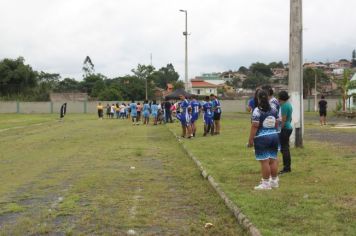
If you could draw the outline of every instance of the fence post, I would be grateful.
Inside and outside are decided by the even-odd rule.
[[[18,101],[16,101],[16,113],[20,113],[20,102]]]
[[[84,113],[87,113],[87,100],[85,100],[83,104],[84,106]]]
[[[310,96],[308,96],[308,112],[310,112],[310,108],[311,102]]]

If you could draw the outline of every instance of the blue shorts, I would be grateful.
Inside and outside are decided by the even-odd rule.
[[[254,142],[255,153],[256,159],[257,160],[277,159],[278,150],[279,144],[279,137],[277,133],[272,133],[274,134],[270,134],[262,136],[255,137]]]
[[[212,125],[214,122],[213,121],[213,117],[211,116],[205,116],[204,114],[204,122],[206,125],[210,125],[208,124]]]
[[[177,113],[177,118],[181,123],[182,126],[187,126],[191,124],[191,115],[188,113],[179,113],[178,115]]]
[[[191,123],[193,123],[198,120],[199,116],[199,113],[193,113],[191,117]]]
[[[153,116],[151,117],[157,118],[158,114],[159,113],[155,113],[155,112],[151,114]]]

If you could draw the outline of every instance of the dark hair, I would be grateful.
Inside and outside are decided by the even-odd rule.
[[[133,99],[130,101],[133,103],[136,101]]]
[[[140,102],[138,102],[137,105],[140,105]]]
[[[262,85],[262,90],[266,91],[268,95],[268,96],[272,96],[274,93],[273,88],[269,85],[264,85],[263,87]]]
[[[279,99],[283,101],[287,101],[289,98],[288,92],[284,91],[280,91],[278,95]]]
[[[258,101],[258,93],[262,90],[260,89],[256,89],[253,100],[254,100],[254,107],[258,107],[259,102]]]
[[[205,100],[208,101],[209,101],[210,97],[209,96],[205,96]]]
[[[325,99],[325,96],[323,95],[321,95],[321,99]]]
[[[214,94],[210,94],[210,97],[215,97],[215,95]]]
[[[153,104],[156,105],[156,100],[153,100]]]
[[[267,92],[264,90],[262,90],[258,92],[258,99],[259,103],[258,104],[258,108],[264,112],[266,112],[270,110],[271,108],[269,101]]]
[[[143,102],[147,104],[148,102],[148,100],[146,100]]]

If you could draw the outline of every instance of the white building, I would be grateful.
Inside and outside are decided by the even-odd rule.
[[[207,82],[203,80],[199,80],[195,79],[193,80],[191,80],[191,84],[192,88],[191,93],[197,95],[208,96],[211,94],[215,94],[216,96],[218,92],[217,90],[219,86],[212,83]]]

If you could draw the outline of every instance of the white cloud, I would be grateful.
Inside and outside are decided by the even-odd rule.
[[[200,73],[232,69],[258,61],[266,62],[283,60],[288,61],[289,13],[289,0],[207,0],[203,1],[193,0],[77,0],[0,0],[0,58],[24,56],[28,63],[38,70],[57,72],[65,76],[73,76],[80,80],[82,63],[86,55],[90,55],[95,65],[96,71],[111,77],[125,75],[139,63],[150,64],[150,53],[153,53],[153,64],[158,68],[172,62],[182,77],[184,76],[184,15],[178,9],[188,9],[189,49],[189,65],[190,77]],[[356,13],[356,2],[352,0],[310,0],[304,2],[304,57],[310,60],[323,61],[351,57],[351,52],[356,46]]]

